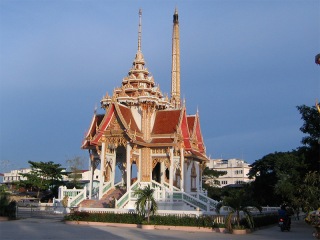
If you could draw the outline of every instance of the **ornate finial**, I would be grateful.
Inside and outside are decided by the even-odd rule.
[[[320,53],[316,55],[315,58],[315,63],[320,66]]]
[[[316,99],[316,107],[320,115],[320,104],[318,103],[318,99]]]
[[[176,6],[175,11],[173,17],[173,23],[178,23],[179,22],[178,19],[178,11]]]
[[[142,28],[141,23],[142,13],[142,9],[139,9],[139,21],[138,36],[138,51],[141,51],[141,40]]]
[[[97,104],[95,104],[94,111],[94,115],[96,115],[97,111]]]

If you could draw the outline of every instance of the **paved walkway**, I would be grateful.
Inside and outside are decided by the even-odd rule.
[[[76,225],[68,225],[60,221],[53,219],[44,219],[31,218],[13,221],[0,222],[0,239],[3,240],[32,240],[43,240],[48,239],[59,240],[66,239],[71,240],[75,239],[80,240],[111,239],[124,240],[122,239],[139,240],[149,239],[184,240],[193,240],[197,239],[206,240],[237,240],[241,239],[250,240],[271,240],[269,239],[290,240],[299,239],[303,240],[316,239],[312,236],[313,228],[311,227],[301,220],[299,221],[292,221],[292,227],[290,232],[281,232],[278,226],[267,227],[246,235],[238,235],[218,233],[186,232],[179,231],[145,230],[136,228],[110,227]]]

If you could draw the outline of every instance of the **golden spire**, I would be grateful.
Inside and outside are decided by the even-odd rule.
[[[139,20],[138,35],[138,51],[141,51],[141,40],[142,30],[142,26],[141,22],[143,21],[141,21],[142,15],[142,9],[139,9]]]
[[[179,29],[178,12],[176,7],[173,17],[173,25],[172,46],[172,68],[171,85],[172,83],[171,90],[171,104],[172,104],[174,108],[180,108],[181,103],[180,96],[180,44]]]

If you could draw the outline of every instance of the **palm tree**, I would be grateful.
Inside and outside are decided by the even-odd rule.
[[[229,231],[232,231],[232,219],[235,214],[236,217],[236,228],[240,229],[240,212],[242,211],[246,217],[248,223],[250,228],[254,228],[253,220],[252,216],[250,212],[249,207],[256,207],[260,212],[262,208],[256,204],[251,200],[249,196],[244,189],[232,189],[229,193],[229,195],[224,197],[222,201],[223,202],[218,203],[216,209],[217,212],[219,213],[222,206],[227,206],[232,209],[231,210],[227,216],[225,221],[226,227]]]
[[[137,198],[137,200],[135,204],[137,212],[138,212],[144,215],[147,213],[147,221],[149,224],[150,220],[150,214],[154,215],[156,212],[158,207],[154,197],[153,198],[154,189],[151,189],[149,184],[143,189],[140,188],[136,190],[135,189],[134,196],[138,197]]]

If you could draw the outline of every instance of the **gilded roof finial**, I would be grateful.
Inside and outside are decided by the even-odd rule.
[[[94,115],[96,115],[97,111],[97,104],[95,104],[94,111]]]
[[[142,9],[139,9],[139,21],[138,36],[138,51],[141,51],[141,40],[142,30],[142,26],[141,22],[143,21],[141,21],[142,15]]]
[[[173,22],[176,23],[178,23],[178,11],[176,6],[173,18]]]

